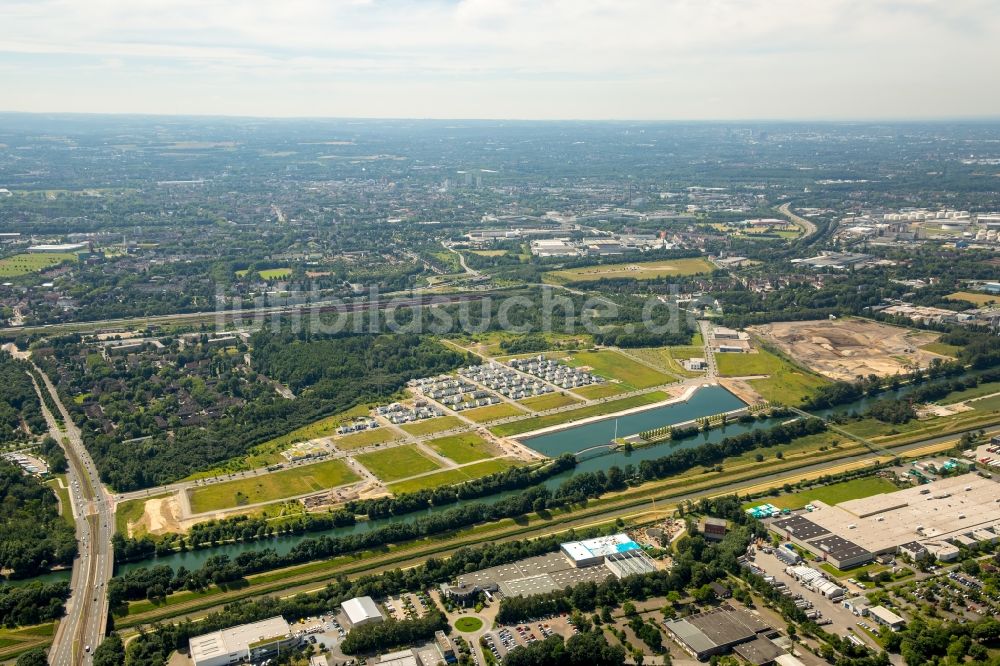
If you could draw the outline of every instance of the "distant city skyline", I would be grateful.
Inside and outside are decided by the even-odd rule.
[[[4,39],[0,41],[0,111],[171,114],[294,117],[685,120],[770,119],[827,120],[989,118],[1000,116],[1000,90],[993,83],[993,63],[1000,62],[1000,8],[985,0],[528,0],[288,0],[283,2],[164,0],[95,0],[0,0]]]

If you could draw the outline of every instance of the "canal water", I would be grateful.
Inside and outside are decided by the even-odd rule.
[[[429,508],[424,512],[370,521],[361,521],[351,526],[316,532],[245,542],[224,544],[118,565],[116,575],[143,567],[166,565],[176,568],[183,566],[191,570],[200,568],[209,556],[225,554],[232,558],[241,553],[269,548],[281,554],[287,553],[304,540],[322,536],[339,537],[380,528],[396,522],[411,522],[415,516],[449,510],[466,503],[497,502],[520,491],[509,491],[483,498],[461,501],[446,506]],[[613,466],[638,465],[641,461],[660,458],[676,450],[695,447],[754,429],[772,427],[788,417],[743,423],[734,422],[687,439],[639,448],[630,452],[620,450],[583,458],[575,468],[546,480],[543,485],[554,490],[575,473],[605,470]],[[618,418],[618,436],[622,437],[655,428],[689,421],[744,407],[745,403],[721,386],[701,387],[686,401],[640,411]],[[523,440],[528,446],[554,457],[566,452],[576,452],[592,446],[610,442],[615,432],[615,418],[608,418]],[[69,580],[70,571],[58,571],[21,581],[9,581],[14,586],[33,581]]]
[[[553,458],[567,452],[575,453],[593,446],[610,443],[616,435],[622,438],[666,425],[681,423],[746,407],[745,403],[722,386],[700,387],[688,400],[636,412],[616,418],[610,418],[568,428],[520,440],[527,446]]]

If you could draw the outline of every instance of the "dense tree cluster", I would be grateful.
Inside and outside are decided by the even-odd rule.
[[[252,337],[252,370],[243,365],[243,355],[214,349],[204,341],[179,349],[174,341],[164,349],[150,349],[133,357],[103,359],[75,336],[51,339],[47,347],[36,349],[36,356],[59,386],[65,403],[70,407],[105,482],[121,492],[168,483],[225,460],[246,454],[249,448],[331,414],[391,395],[411,379],[454,369],[468,359],[427,338],[413,335],[364,335],[316,336],[261,332]],[[297,395],[292,401],[277,394],[267,377],[289,384]],[[82,395],[82,404],[70,399]]]
[[[906,399],[883,399],[877,401],[870,406],[866,412],[866,416],[869,416],[885,423],[898,424],[902,424],[914,419],[917,415],[915,410],[911,401]]]
[[[70,593],[69,584],[65,582],[45,583],[34,581],[21,586],[0,585],[0,625],[10,627],[38,624],[60,618],[64,613],[64,604]]]
[[[15,666],[47,666],[48,662],[46,653],[44,648],[34,648],[19,655],[15,663]]]
[[[77,552],[77,544],[74,529],[58,515],[58,499],[51,489],[32,476],[25,475],[22,470],[5,460],[0,460],[0,569],[10,569],[12,577],[22,578],[40,574],[57,564],[70,565]]]
[[[886,634],[886,647],[891,651],[900,653],[908,666],[917,666],[960,663],[971,664],[994,664],[997,660],[990,658],[990,650],[995,649],[1000,641],[1000,621],[993,617],[985,617],[977,621],[963,624],[955,622],[931,622],[917,616],[903,630]]]
[[[338,647],[346,654],[355,655],[380,651],[385,652],[406,645],[431,639],[437,631],[446,629],[448,625],[447,618],[439,610],[435,609],[420,618],[403,620],[389,619],[383,622],[375,623],[352,629]]]
[[[38,398],[27,372],[30,367],[26,362],[14,358],[7,352],[0,349],[0,386],[4,387],[0,395],[0,445],[25,441],[31,436],[45,432],[46,425],[42,415]]]
[[[516,648],[506,655],[504,662],[505,666],[619,666],[625,663],[625,650],[621,645],[610,646],[601,631],[590,631],[577,634],[564,641],[562,636],[554,635],[540,641]]]
[[[46,435],[39,444],[38,451],[48,464],[51,472],[58,474],[65,473],[68,469],[68,465],[63,448],[52,436]]]
[[[94,651],[92,662],[93,666],[124,666],[125,662],[125,648],[121,637],[116,633],[113,632],[106,637]]]

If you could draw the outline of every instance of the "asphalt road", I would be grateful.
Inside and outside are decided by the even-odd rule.
[[[73,666],[90,662],[92,654],[105,635],[108,613],[106,585],[113,573],[113,557],[111,539],[114,529],[114,507],[112,498],[102,485],[95,465],[83,445],[80,432],[75,425],[48,377],[38,368],[45,386],[39,388],[49,392],[60,412],[64,425],[60,428],[42,401],[43,409],[53,435],[64,447],[69,468],[68,479],[76,523],[79,554],[74,562],[71,581],[71,595],[66,608],[66,615],[60,623],[49,653],[49,663],[55,666]]]

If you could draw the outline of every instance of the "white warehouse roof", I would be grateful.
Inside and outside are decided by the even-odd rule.
[[[622,554],[637,550],[642,550],[640,546],[624,533],[580,541],[561,543],[561,549],[575,561],[588,560],[592,558],[604,558],[610,555]]]
[[[190,639],[189,646],[191,657],[195,664],[206,662],[224,655],[246,653],[250,645],[265,640],[288,636],[291,632],[288,624],[281,616],[277,616],[257,622],[241,625],[199,636]]]
[[[353,626],[374,619],[380,620],[385,619],[373,600],[370,596],[364,596],[350,599],[342,603],[342,608],[348,619]]]

